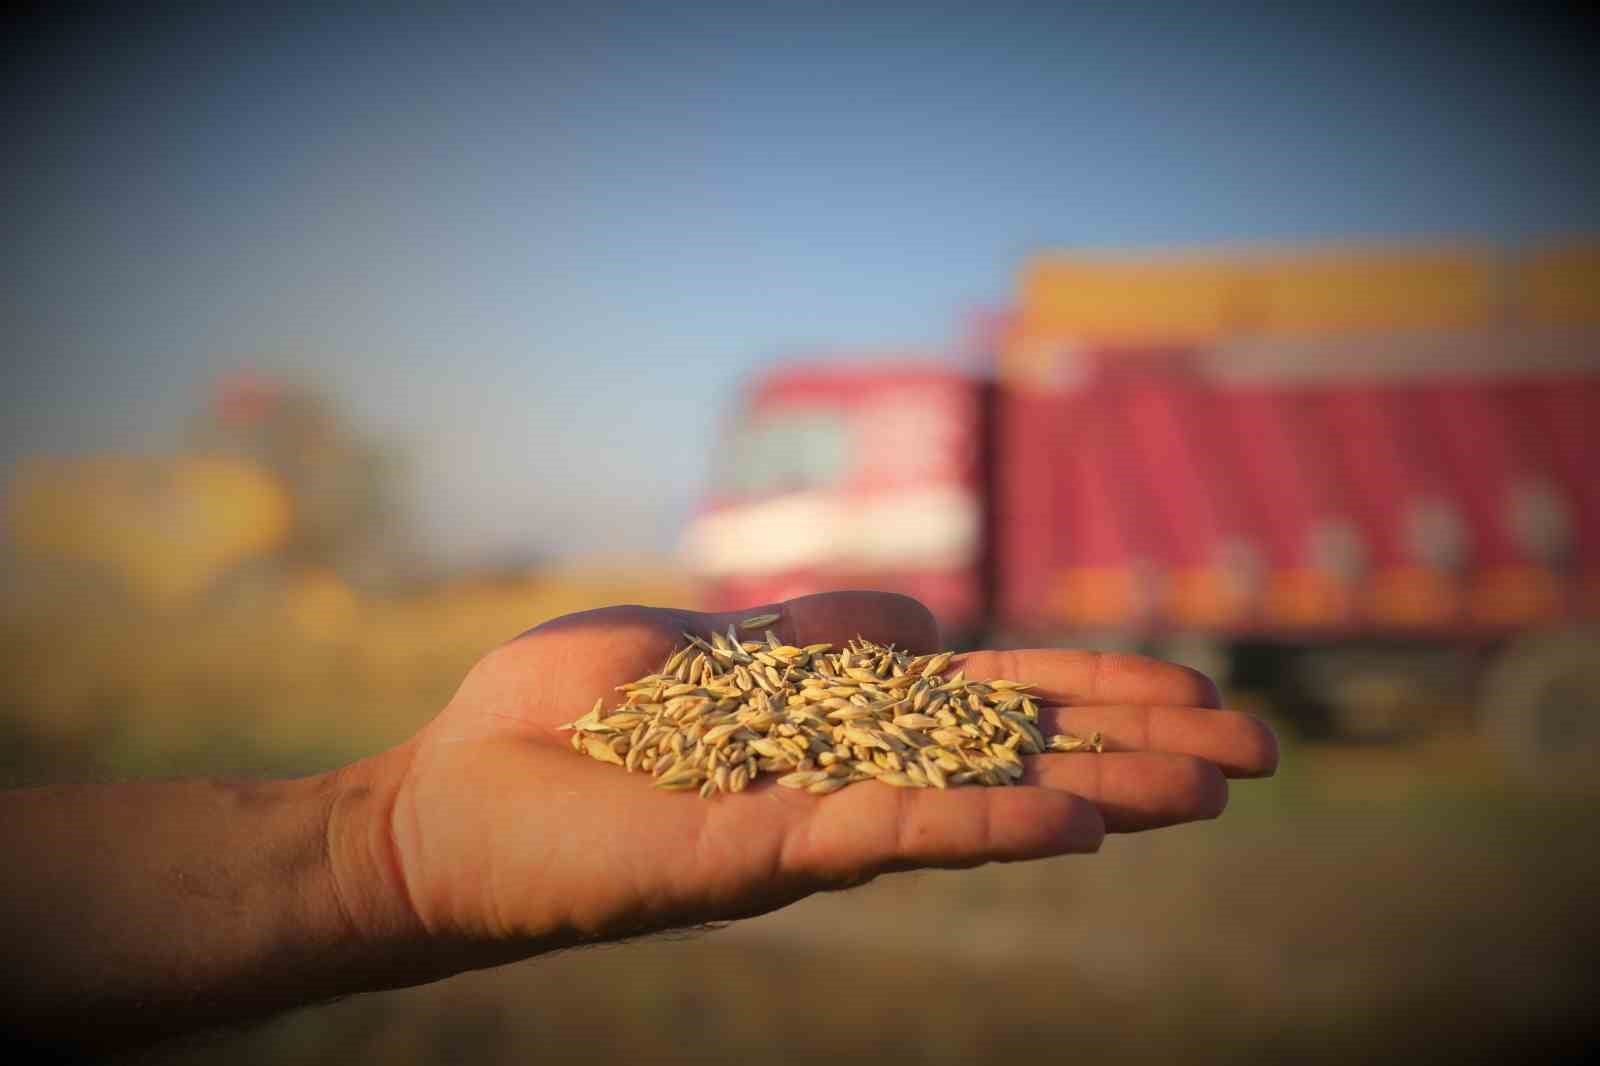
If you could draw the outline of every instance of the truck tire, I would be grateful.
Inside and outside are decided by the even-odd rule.
[[[1411,742],[1467,724],[1472,698],[1466,654],[1458,649],[1426,644],[1368,644],[1309,648],[1294,660],[1292,687],[1303,707],[1320,711],[1329,738],[1365,743]]]
[[[1520,637],[1497,656],[1484,674],[1479,697],[1479,720],[1485,739],[1500,751],[1508,765],[1528,775],[1547,778],[1553,783],[1570,775],[1567,771],[1593,768],[1600,747],[1600,631],[1594,627]]]

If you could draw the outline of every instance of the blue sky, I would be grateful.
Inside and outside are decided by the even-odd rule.
[[[669,548],[703,484],[712,437],[741,376],[777,355],[810,349],[939,348],[973,307],[1005,301],[1026,253],[1053,245],[1144,246],[1235,240],[1452,234],[1508,241],[1600,225],[1600,176],[1592,124],[1593,78],[1581,72],[1578,27],[1534,16],[1266,15],[1267,7],[1046,5],[594,4],[406,15],[40,26],[17,35],[3,85],[9,161],[0,179],[0,233],[9,252],[1,312],[8,371],[0,460],[35,451],[160,446],[171,438],[213,373],[247,365],[312,374],[336,392],[361,427],[399,445],[409,460],[408,507],[427,545],[448,562]]]

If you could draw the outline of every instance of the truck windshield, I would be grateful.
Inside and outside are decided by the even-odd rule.
[[[727,436],[717,454],[713,477],[718,495],[725,499],[743,499],[826,488],[841,483],[847,472],[849,457],[849,432],[843,417],[822,413],[776,413],[749,419]]]

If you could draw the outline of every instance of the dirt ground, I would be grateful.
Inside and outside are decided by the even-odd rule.
[[[1108,841],[1100,855],[967,871],[902,874],[729,927],[561,954],[439,983],[309,1008],[252,1028],[215,1033],[137,1057],[150,1063],[525,1063],[534,1061],[969,1062],[1044,1056],[1047,1062],[1224,1062],[1541,1059],[1594,1035],[1591,976],[1600,970],[1600,925],[1592,915],[1600,881],[1591,817],[1600,789],[1561,789],[1510,774],[1470,735],[1395,748],[1297,744],[1288,733],[1280,773],[1273,781],[1235,783],[1229,810],[1219,821]],[[414,605],[347,630],[382,638],[363,645],[256,626],[246,644],[219,627],[166,631],[130,648],[125,626],[78,620],[71,637],[11,624],[0,635],[7,670],[0,733],[9,783],[142,774],[309,771],[401,738],[438,708],[478,651],[582,597],[575,593],[547,608],[526,588],[502,602],[486,592],[444,607]],[[453,616],[463,629],[444,635],[427,620]]]
[[[1538,1059],[1570,1050],[1594,1032],[1590,985],[1600,950],[1592,908],[1600,877],[1589,851],[1588,805],[1581,797],[1548,795],[1477,773],[1452,750],[1395,754],[1319,748],[1293,750],[1278,780],[1236,784],[1231,810],[1218,822],[1111,840],[1099,855],[966,871],[898,875],[726,928],[575,952],[460,977],[434,986],[352,999],[151,1056],[161,1063],[339,1061],[524,1063],[542,1061],[971,1062],[1044,1055],[1052,1062],[1224,1062]]]

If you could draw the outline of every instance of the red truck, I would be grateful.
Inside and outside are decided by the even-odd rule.
[[[1600,734],[1600,442],[1600,331],[1517,326],[1305,337],[1214,337],[1204,344],[1055,344],[996,375],[956,370],[947,362],[894,359],[780,364],[749,382],[716,459],[711,496],[686,533],[686,550],[712,608],[727,609],[833,587],[870,587],[907,592],[929,605],[954,640],[1000,645],[1068,643],[1137,648],[1197,665],[1234,684],[1272,693],[1276,706],[1308,729],[1377,739],[1439,726],[1446,709],[1477,706],[1481,725],[1520,759],[1593,756]]]

